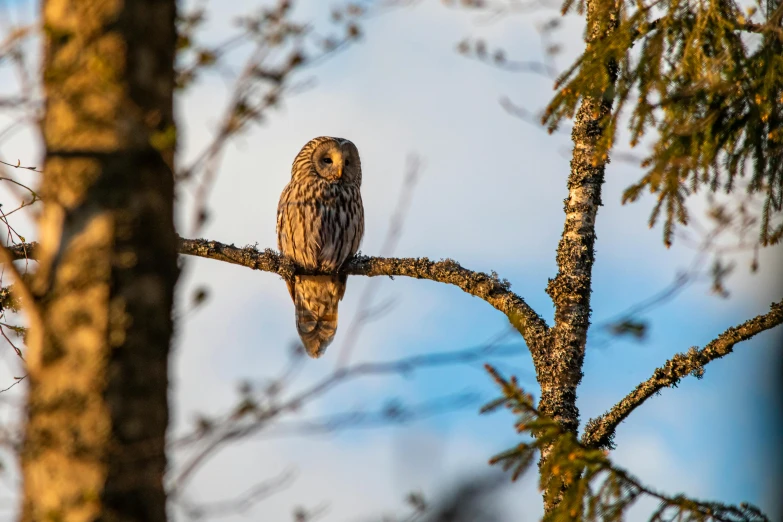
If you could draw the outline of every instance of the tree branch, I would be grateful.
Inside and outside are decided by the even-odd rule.
[[[30,243],[19,243],[5,247],[9,254],[12,260],[22,260],[27,259],[36,260],[38,253],[38,242],[32,242]]]
[[[451,259],[432,261],[427,258],[387,258],[358,255],[350,259],[341,270],[348,275],[361,275],[370,277],[385,276],[402,276],[428,280],[456,286],[465,292],[480,298],[507,316],[510,322],[522,335],[534,358],[543,352],[549,337],[549,328],[545,321],[519,296],[510,290],[510,284],[496,275],[468,270]],[[238,265],[257,270],[275,273],[287,280],[297,274],[315,274],[296,268],[292,262],[270,248],[260,252],[255,246],[238,247],[204,239],[180,239],[178,249],[180,254],[216,260]],[[15,245],[7,249],[15,260],[36,259],[37,243],[32,242]]]
[[[185,488],[186,484],[203,464],[227,444],[256,434],[268,428],[273,421],[278,421],[284,415],[300,411],[308,401],[323,398],[327,392],[342,384],[361,377],[388,375],[410,375],[414,371],[443,366],[481,362],[494,355],[503,355],[499,348],[490,345],[476,348],[416,355],[394,360],[357,363],[337,369],[323,378],[284,398],[280,398],[280,387],[271,396],[268,388],[257,396],[249,396],[219,420],[200,421],[193,431],[171,442],[169,449],[179,449],[196,444],[198,449],[184,461],[171,482],[168,497],[172,498]]]
[[[24,244],[18,244],[11,247],[5,247],[0,244],[0,263],[5,263],[9,271],[15,280],[14,289],[22,299],[23,303],[23,309],[28,315],[31,325],[37,326],[41,324],[41,316],[32,293],[28,285],[23,277],[12,263],[12,261],[25,258],[24,253]],[[21,257],[17,252],[22,251]]]
[[[500,281],[495,274],[490,275],[465,269],[453,260],[432,261],[427,258],[387,258],[358,255],[349,260],[341,269],[346,275],[381,276],[402,276],[429,280],[456,286],[465,292],[482,299],[506,315],[511,323],[522,335],[534,357],[544,349],[549,335],[549,329],[546,323],[521,297],[511,291],[508,281]],[[202,239],[180,239],[179,251],[182,254],[223,261],[253,269],[276,273],[286,279],[296,274],[311,274],[296,268],[290,261],[271,249],[260,251],[251,246],[242,248]]]
[[[295,477],[294,471],[289,470],[271,479],[261,482],[244,492],[230,499],[205,503],[193,503],[184,499],[175,499],[190,518],[199,520],[222,517],[234,514],[246,514],[254,505],[280,491],[289,488]]]
[[[690,374],[700,378],[703,374],[705,365],[711,361],[722,357],[732,352],[735,344],[747,340],[760,333],[783,323],[783,300],[772,304],[769,312],[749,320],[738,326],[728,329],[700,350],[692,348],[686,353],[676,355],[662,366],[654,371],[651,378],[640,384],[630,393],[605,414],[588,422],[581,440],[585,445],[593,447],[613,447],[612,441],[616,427],[635,409],[651,396],[666,387],[676,386],[680,379]]]

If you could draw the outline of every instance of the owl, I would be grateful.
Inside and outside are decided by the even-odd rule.
[[[305,276],[298,275],[286,283],[294,304],[297,330],[308,355],[319,358],[334,338],[338,319],[338,305],[346,290],[346,276],[337,274],[339,267],[357,252],[364,233],[364,213],[360,190],[362,178],[361,164],[357,147],[347,139],[328,137],[318,137],[307,143],[293,161],[291,179],[281,194],[277,212],[278,249],[298,266],[308,270],[331,271],[332,275]]]

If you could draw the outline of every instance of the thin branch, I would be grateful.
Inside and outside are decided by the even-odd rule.
[[[541,124],[541,114],[535,114],[524,107],[516,104],[507,97],[503,96],[499,100],[500,105],[508,114],[528,123],[543,131],[547,131]],[[571,126],[564,126],[564,130],[570,130]],[[570,150],[568,153],[570,157]]]
[[[25,361],[23,354],[20,348],[16,346],[6,334],[3,326],[9,326],[4,324],[0,323],[0,334],[13,349],[18,357],[23,361]]]
[[[692,348],[686,353],[676,355],[662,366],[654,371],[652,377],[639,385],[629,394],[602,416],[590,420],[586,425],[582,439],[584,444],[594,447],[612,447],[612,439],[617,426],[635,409],[650,397],[665,387],[676,386],[680,379],[689,375],[702,376],[707,363],[731,353],[735,344],[747,340],[760,333],[783,323],[783,300],[772,304],[769,312],[749,320],[736,327],[731,327],[700,350]]]
[[[766,23],[759,23],[747,22],[738,24],[738,29],[750,32],[759,33],[763,33],[768,31],[776,34],[779,39],[783,40],[783,27],[781,27],[781,19],[783,19],[783,2],[777,6],[774,12],[768,15]]]
[[[783,39],[783,30],[773,22],[757,23],[749,21],[737,24],[736,28],[741,31],[762,34],[768,31],[777,34],[778,37]],[[635,30],[632,36],[634,42],[640,38],[658,29],[658,25],[660,24],[660,19],[655,19],[646,24],[643,32],[639,29]]]
[[[38,248],[38,242],[31,242],[29,243],[21,243],[5,247],[5,249],[11,257],[11,260],[37,260]],[[1,261],[7,261],[5,260],[0,260]]]
[[[24,375],[24,376],[17,378],[16,379],[14,383],[7,387],[1,390],[0,389],[0,393],[3,393],[9,390],[17,385],[21,382],[26,378],[28,377],[28,375]]]
[[[524,61],[508,60],[498,51],[491,58],[485,55],[466,55],[466,57],[507,72],[518,73],[530,73],[537,74],[551,80],[557,79],[557,71],[552,68],[548,63],[537,61]]]
[[[4,161],[0,160],[0,164],[15,168],[16,169],[21,169],[33,171],[40,173],[42,173],[43,172],[37,169],[39,168],[32,166],[27,166],[21,165],[20,159],[19,161],[18,159],[17,164],[8,163]],[[23,186],[25,185],[20,185]]]
[[[205,503],[195,503],[182,499],[178,500],[186,515],[197,520],[228,516],[235,514],[246,514],[254,505],[280,491],[288,488],[296,477],[292,470],[288,470],[278,476],[255,485],[235,498]]]
[[[495,1],[477,0],[462,0],[459,4],[459,8],[473,9],[482,12],[482,15],[476,19],[479,24],[488,25],[496,22],[506,17],[533,12],[543,9],[558,9],[559,3],[546,0],[530,0],[526,1],[514,0]],[[457,2],[450,0],[443,0],[448,7],[456,7]]]
[[[356,410],[296,421],[282,422],[269,429],[264,435],[265,438],[278,438],[296,436],[308,437],[328,435],[347,429],[372,428],[385,427],[391,424],[405,424],[428,418],[461,410],[467,407],[476,405],[480,398],[474,393],[459,393],[415,404],[406,404],[394,401],[390,401],[382,408],[370,411],[366,410]],[[516,347],[517,354],[520,349]]]
[[[205,431],[200,427],[192,434],[188,434],[173,442],[174,448],[202,441],[202,446],[193,457],[189,458],[172,482],[169,493],[172,497],[182,490],[191,477],[204,462],[230,441],[242,439],[256,434],[267,428],[270,422],[285,413],[299,411],[307,401],[323,397],[326,392],[345,382],[363,377],[382,375],[408,375],[417,370],[459,364],[470,364],[483,361],[490,355],[501,355],[497,351],[500,347],[490,346],[470,349],[419,355],[383,362],[355,363],[348,367],[336,370],[324,378],[280,402],[269,404],[260,409],[256,406],[247,409],[243,403],[223,420],[213,423],[207,432],[209,439],[204,441]],[[245,413],[250,413],[254,416],[248,422],[244,422]]]

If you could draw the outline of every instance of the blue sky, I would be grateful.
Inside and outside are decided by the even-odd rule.
[[[543,288],[556,271],[554,254],[562,227],[570,142],[567,133],[553,135],[506,115],[497,102],[504,95],[532,110],[543,107],[551,93],[550,83],[540,76],[507,73],[457,55],[453,47],[465,36],[482,36],[518,60],[540,60],[542,53],[535,25],[553,16],[549,11],[486,23],[467,13],[444,8],[439,2],[424,1],[416,8],[389,13],[366,22],[362,42],[303,74],[301,80],[314,79],[314,87],[286,100],[282,108],[228,149],[208,204],[214,216],[200,235],[223,242],[275,247],[275,207],[299,147],[316,135],[349,137],[360,149],[364,172],[363,197],[368,221],[362,252],[378,253],[402,183],[407,155],[416,151],[425,162],[396,255],[454,259],[473,270],[495,270],[551,324],[553,309]],[[326,520],[360,520],[366,515],[399,511],[406,491],[417,489],[434,496],[463,472],[484,471],[488,457],[516,443],[509,416],[478,416],[472,408],[399,427],[347,431],[334,435],[280,439],[255,438],[227,449],[209,462],[194,481],[188,494],[203,501],[217,500],[290,468],[299,472],[292,486],[254,508],[250,519],[284,520],[294,505],[330,504]],[[664,491],[732,502],[752,501],[779,517],[782,507],[766,477],[782,463],[769,453],[782,442],[773,422],[776,405],[774,380],[781,335],[779,329],[737,346],[734,354],[710,364],[702,381],[691,378],[649,400],[618,429],[614,459],[646,482]],[[190,259],[178,293],[184,304],[196,286],[208,286],[211,299],[181,323],[174,356],[172,399],[176,432],[191,422],[195,412],[218,413],[233,403],[238,380],[262,381],[282,368],[289,344],[294,340],[293,306],[279,277],[212,261]],[[706,283],[691,286],[670,302],[644,316],[652,326],[646,342],[617,341],[606,344],[592,331],[578,400],[583,422],[609,408],[673,354],[705,344],[728,327],[763,312],[782,294],[778,250],[763,253],[761,273],[752,276],[742,263],[729,280],[730,299],[712,296]],[[505,317],[485,303],[452,287],[402,278],[373,280],[350,278],[336,341],[322,360],[308,361],[293,385],[302,387],[330,373],[365,285],[377,285],[377,303],[391,297],[396,304],[389,313],[365,327],[354,350],[355,361],[384,360],[480,345],[509,329]],[[637,167],[618,161],[610,165],[598,222],[593,288],[593,324],[598,324],[666,287],[692,260],[693,252],[679,244],[668,250],[661,243],[660,229],[647,229],[650,200],[630,206],[620,206],[620,192],[640,176]],[[302,413],[314,416],[358,408],[378,409],[391,397],[412,403],[467,390],[492,399],[496,390],[478,365],[419,371],[411,377],[372,378],[354,382],[318,398]],[[226,101],[226,80],[211,74],[178,100],[182,159],[191,158],[207,143]],[[535,484],[523,481],[504,492],[504,503],[522,520],[534,520],[541,512]],[[208,38],[218,41],[228,33],[230,19],[258,3],[235,0],[211,5]],[[32,133],[21,133],[0,144],[1,158],[40,158]],[[562,68],[581,49],[579,20],[572,19],[556,35],[566,51],[557,61]],[[538,393],[529,356],[522,346],[517,357],[504,360],[501,367],[515,370],[525,388]],[[302,20],[325,20],[325,3],[301,1],[298,10]],[[187,236],[192,199],[184,189],[180,199],[180,232]],[[18,370],[4,353],[0,385]],[[0,501],[9,503],[0,516],[12,514],[13,488]],[[643,519],[644,505],[630,519]],[[519,342],[512,334],[504,342]]]

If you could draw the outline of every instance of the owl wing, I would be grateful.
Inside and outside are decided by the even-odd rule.
[[[352,224],[354,230],[349,257],[349,258],[356,254],[359,249],[364,233],[364,213],[363,204],[359,190],[357,188],[356,192],[356,196],[352,201],[353,210],[352,212],[355,217]]]
[[[355,255],[358,250],[362,240],[364,232],[364,214],[363,205],[359,188],[358,187],[348,191],[349,196],[345,207],[347,211],[348,217],[344,231],[345,235],[342,247],[340,265],[338,269],[346,262]],[[339,299],[342,300],[346,289],[347,275],[341,274],[337,277],[340,285]]]
[[[296,251],[297,246],[295,242],[296,232],[295,227],[301,227],[303,222],[300,205],[296,203],[295,189],[290,182],[284,189],[280,198],[277,210],[276,230],[277,234],[279,251],[285,256],[296,261],[297,258]],[[287,279],[286,283],[291,299],[295,302],[294,279]]]
[[[347,185],[335,198],[317,205],[318,216],[313,231],[318,243],[317,260],[320,267],[325,270],[333,272],[339,271],[345,262],[355,254],[361,241],[364,229],[363,209],[358,187]]]
[[[349,192],[350,196],[345,206],[348,217],[344,227],[344,238],[340,254],[340,268],[347,261],[357,253],[362,240],[364,232],[364,215],[363,206],[360,193],[358,188]]]

